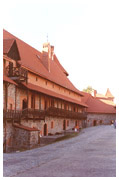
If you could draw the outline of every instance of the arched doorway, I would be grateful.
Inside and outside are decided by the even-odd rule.
[[[47,136],[47,124],[45,122],[44,127],[44,136]]]
[[[22,108],[23,110],[27,108],[27,100],[25,99],[23,99],[22,104]]]
[[[96,126],[97,124],[96,120],[93,121],[93,126]]]
[[[63,120],[63,130],[66,130],[66,120]]]

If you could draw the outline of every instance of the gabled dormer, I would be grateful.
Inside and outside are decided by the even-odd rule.
[[[18,60],[16,61],[20,60],[20,55],[18,49],[17,44],[15,39],[4,39],[3,42],[3,54],[8,56],[9,57],[14,60]]]

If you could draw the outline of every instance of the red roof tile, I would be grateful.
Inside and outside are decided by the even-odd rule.
[[[116,113],[115,109],[113,105],[108,105],[110,104],[105,103],[102,101],[94,97],[90,94],[88,93],[82,92],[84,96],[83,98],[82,96],[82,102],[86,103],[88,105],[87,112],[92,113],[102,113],[106,114],[104,113],[111,114]]]
[[[8,32],[4,30],[3,33],[3,38],[6,39],[10,39],[14,38],[16,41],[18,48],[20,54],[21,60],[20,64],[27,68],[29,68],[32,72],[36,73],[45,78],[68,89],[69,89],[81,95],[82,95],[80,91],[74,87],[74,86],[67,77],[67,76],[63,73],[67,71],[63,70],[63,67],[60,66],[60,63],[58,63],[58,59],[52,60],[50,62],[51,71],[49,73],[48,71],[44,66],[41,61],[38,57],[39,55],[42,59],[42,53],[32,47],[21,40],[14,36]]]
[[[7,54],[9,51],[15,40],[16,39],[4,39],[3,42],[3,54]]]
[[[55,62],[59,67],[62,71],[64,73],[68,76],[69,74],[68,73],[60,63],[58,60],[58,59],[56,55],[54,55],[54,60]]]
[[[15,85],[17,85],[17,83],[16,83],[8,77],[4,75],[3,76],[3,81],[5,81]]]
[[[29,131],[40,131],[38,129],[34,127],[32,128],[25,126],[21,124],[18,124],[14,123],[13,126],[17,128],[23,129]]]
[[[47,95],[61,99],[66,101],[74,103],[80,105],[84,107],[89,107],[84,103],[79,101],[71,98],[57,93],[47,89],[34,85],[29,83],[29,84],[22,83],[25,87],[31,90],[37,91],[43,93],[43,94],[47,94]]]

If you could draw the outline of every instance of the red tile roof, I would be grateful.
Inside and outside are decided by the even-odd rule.
[[[47,94],[47,95],[61,99],[66,101],[74,103],[80,105],[84,107],[89,107],[84,103],[79,101],[71,98],[63,95],[61,94],[59,94],[50,90],[46,89],[42,87],[37,86],[29,83],[28,84],[22,83],[25,87],[31,90],[32,90],[43,93],[43,94]]]
[[[4,75],[3,76],[3,81],[5,81],[15,85],[17,85],[17,83],[16,83],[8,77]]]
[[[3,42],[3,54],[7,54],[12,46],[15,40],[16,39],[4,39]]]
[[[110,104],[105,103],[98,99],[94,97],[90,94],[88,93],[82,92],[84,96],[83,98],[82,96],[82,102],[86,103],[88,105],[87,112],[90,113],[102,113],[106,114],[104,113],[108,114],[111,114],[116,113],[115,109],[113,105],[108,105]]]
[[[59,62],[58,64],[58,59],[55,58],[54,62],[52,59],[50,62],[51,71],[49,73],[48,71],[44,66],[41,61],[38,57],[38,56],[42,58],[42,53],[37,50],[24,42],[11,34],[5,30],[3,32],[3,38],[6,39],[15,39],[17,44],[21,59],[20,64],[27,68],[28,68],[33,72],[39,74],[39,76],[43,77],[55,83],[60,85],[77,93],[81,95],[82,95],[80,91],[74,87],[74,86],[67,77],[66,75],[66,72],[62,66],[61,67]],[[65,71],[65,74],[64,73]]]
[[[58,59],[56,55],[54,55],[54,60],[55,62],[63,72],[64,73],[68,76],[69,74],[68,73],[60,63],[58,60]]]
[[[25,126],[21,124],[18,124],[14,123],[13,126],[17,128],[23,129],[29,131],[39,131],[37,128],[33,127],[33,128]]]

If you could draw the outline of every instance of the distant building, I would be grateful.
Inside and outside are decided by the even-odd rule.
[[[46,136],[71,129],[78,125],[81,129],[85,125],[86,117],[86,111],[87,105],[81,101],[83,94],[77,89],[73,85],[68,78],[68,73],[62,66],[59,61],[54,52],[54,46],[51,46],[50,43],[44,43],[42,52],[40,52],[29,45],[8,32],[5,29],[3,32],[3,97],[4,105],[3,103],[4,137],[4,152],[8,152],[22,148],[30,148],[35,146],[40,143],[40,136]]]
[[[88,93],[82,92],[84,96],[83,98],[82,96],[82,102],[86,103],[88,105],[87,112],[87,127],[92,126],[100,125],[102,124],[106,124],[104,125],[110,124],[114,122],[116,118],[116,110],[115,108],[116,106],[113,101],[114,99],[114,98],[111,93],[109,89],[107,89],[106,95],[99,94],[98,95],[96,89],[94,92],[94,96],[92,96],[92,95]]]

